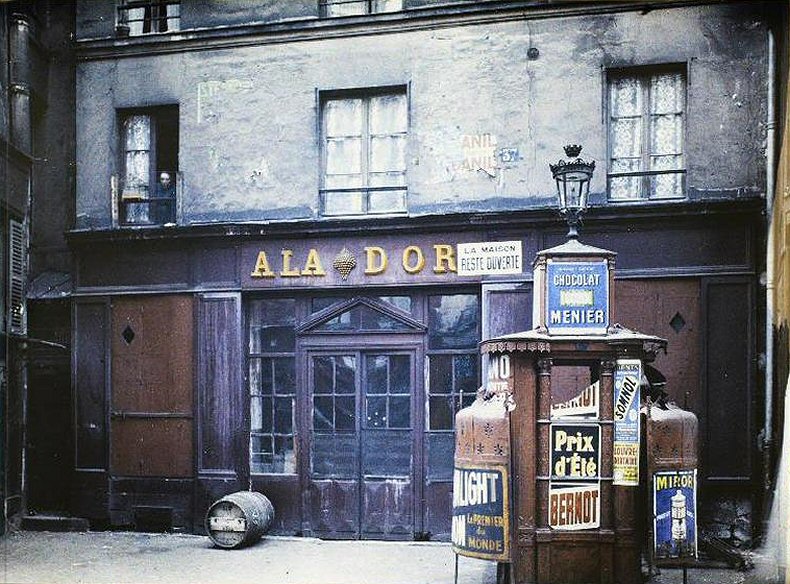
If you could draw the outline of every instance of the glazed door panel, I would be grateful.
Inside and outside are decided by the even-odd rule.
[[[312,530],[323,537],[352,538],[411,538],[414,531],[413,458],[413,390],[415,383],[415,357],[413,351],[390,350],[374,351],[353,350],[330,353],[313,353],[309,354],[311,420],[310,483],[309,513]]]

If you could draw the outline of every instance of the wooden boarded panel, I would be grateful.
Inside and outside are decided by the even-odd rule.
[[[112,407],[114,411],[179,413],[191,415],[193,410],[192,339],[192,298],[187,296],[160,296],[143,298],[117,299],[113,306],[113,349],[112,368],[113,390]]]
[[[187,419],[169,418],[129,418],[113,420],[111,468],[115,476],[159,477],[190,477],[192,473],[192,421]]]
[[[73,373],[76,407],[76,469],[106,469],[106,340],[104,332],[107,328],[107,305],[105,301],[81,301],[77,300],[74,309],[74,334]]]
[[[700,282],[695,278],[682,279],[642,280],[616,280],[613,316],[611,321],[646,334],[657,335],[668,340],[667,354],[660,353],[653,364],[667,377],[666,390],[672,399],[680,406],[693,411],[698,415],[703,414],[703,397],[700,379],[700,359],[701,333]]]
[[[362,486],[362,538],[412,539],[413,535],[413,488],[410,480],[393,478],[378,480],[364,479]]]
[[[312,528],[316,535],[329,538],[357,538],[359,533],[359,491],[360,485],[357,480],[314,480],[310,483],[309,502],[309,510]]]
[[[205,294],[200,296],[198,311],[198,352],[199,436],[199,472],[240,473],[246,434],[240,430],[246,417],[243,407],[245,387],[242,376],[242,345],[240,307],[240,297],[236,294]]]
[[[112,404],[111,469],[115,476],[135,476],[190,477],[193,472],[193,379],[192,370],[193,348],[193,310],[191,296],[159,296],[119,298],[113,301],[111,334],[112,356]]]
[[[531,283],[497,284],[483,285],[483,339],[488,339],[508,334],[530,330],[532,326],[532,319],[533,297]]]

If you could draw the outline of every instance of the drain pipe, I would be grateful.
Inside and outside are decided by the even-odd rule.
[[[766,492],[771,493],[771,468],[773,437],[772,425],[773,411],[773,388],[774,350],[773,331],[774,309],[774,244],[773,211],[775,180],[775,95],[776,49],[773,31],[768,28],[768,63],[766,145],[765,155],[766,159],[766,216],[768,227],[767,239],[765,283],[766,287],[765,331],[765,418],[763,435],[764,483]]]

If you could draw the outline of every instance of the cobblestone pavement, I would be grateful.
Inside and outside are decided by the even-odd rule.
[[[13,532],[0,539],[0,582],[4,584],[155,584],[234,583],[284,584],[450,584],[454,582],[455,558],[449,545],[441,543],[358,541],[324,541],[310,538],[266,537],[253,546],[236,550],[214,548],[207,537],[178,534],[153,534],[122,532],[56,533],[48,532]],[[458,566],[458,584],[496,584],[496,565],[490,562],[461,557]],[[689,570],[687,582],[694,584],[760,584],[766,580],[750,578],[754,574],[725,570]],[[659,584],[679,584],[684,581],[681,570],[665,570],[650,580]]]

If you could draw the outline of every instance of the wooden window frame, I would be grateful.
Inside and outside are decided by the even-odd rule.
[[[606,71],[604,100],[606,116],[607,148],[607,199],[609,203],[630,203],[652,201],[674,201],[687,199],[687,183],[686,179],[687,167],[688,97],[688,67],[684,64],[666,64],[641,67],[613,68]],[[651,153],[650,148],[651,115],[650,110],[650,79],[658,74],[681,74],[683,81],[683,90],[684,108],[682,112],[681,146],[682,168],[669,170],[649,170]],[[642,147],[639,171],[627,172],[611,172],[614,145],[611,88],[613,80],[631,78],[638,79],[642,102],[640,117],[642,121],[640,136]],[[651,178],[658,175],[677,174],[681,179],[681,194],[673,197],[655,197],[651,185]],[[611,179],[620,177],[639,177],[640,188],[637,196],[626,198],[611,198]]]

